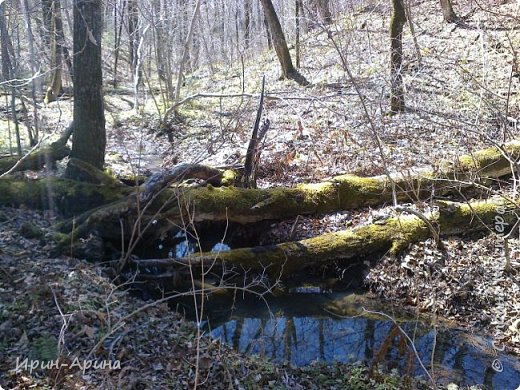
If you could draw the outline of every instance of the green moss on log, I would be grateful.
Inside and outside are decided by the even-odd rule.
[[[446,165],[437,172],[417,172],[406,175],[394,175],[391,181],[387,176],[361,177],[353,175],[342,175],[320,183],[301,184],[293,188],[249,189],[231,187],[171,188],[162,192],[152,204],[147,206],[141,226],[145,226],[152,219],[158,222],[144,236],[156,236],[173,225],[187,220],[200,221],[229,221],[241,223],[252,223],[264,220],[277,220],[307,214],[318,214],[369,206],[373,206],[391,202],[393,186],[399,201],[415,201],[419,198],[443,194],[472,184],[468,182],[462,183],[457,179],[476,176],[494,178],[508,174],[511,170],[509,161],[498,148],[489,148],[460,158],[457,164],[450,166]],[[42,208],[55,206],[66,215],[76,215],[87,210],[91,210],[75,222],[85,224],[79,231],[86,232],[93,228],[100,230],[103,237],[118,238],[122,233],[126,236],[131,232],[136,215],[145,205],[136,205],[136,196],[128,196],[132,190],[124,187],[103,186],[74,182],[69,180],[48,178],[36,181],[19,181],[8,179],[0,181],[0,203],[15,206],[24,204],[30,207]],[[520,156],[520,142],[515,141],[505,145],[504,150],[513,157]],[[391,240],[394,251],[400,248],[409,240],[404,232],[403,241]],[[95,210],[100,204],[106,206]],[[121,230],[121,219],[124,226]],[[465,216],[468,221],[472,218]]]
[[[54,144],[41,147],[42,148],[23,158],[24,159],[17,168],[16,171],[31,170],[39,170],[47,163],[62,159],[70,154],[70,150],[65,144],[54,143]],[[19,157],[9,157],[0,159],[0,173],[6,172],[14,166],[20,159]]]
[[[56,208],[66,216],[71,216],[114,201],[122,198],[130,192],[118,186],[114,187],[105,185],[95,185],[59,178],[49,177],[37,180],[16,180],[9,178],[0,178],[0,204],[16,207],[23,205],[30,208],[43,209],[51,209]]]
[[[504,145],[504,153],[497,147],[493,147],[477,151],[471,154],[462,156],[458,159],[457,166],[450,168],[445,167],[445,170],[455,173],[459,172],[465,174],[470,173],[482,177],[490,177],[494,178],[503,176],[511,173],[512,168],[510,160],[518,159],[520,156],[520,141],[514,140]]]
[[[460,181],[484,173],[492,179],[510,173],[509,160],[495,147],[474,153],[473,157],[463,156],[455,166],[445,166],[437,174],[428,171],[405,175],[396,175],[392,178],[393,182],[386,176],[360,177],[353,175],[342,175],[321,183],[301,184],[294,188],[248,189],[232,187],[223,187],[215,188],[211,186],[193,189],[179,188],[164,191],[147,211],[148,215],[143,218],[144,223],[151,218],[158,220],[155,231],[160,232],[161,221],[169,220],[175,224],[188,219],[196,221],[231,221],[241,223],[252,223],[264,220],[290,218],[296,215],[325,213],[389,203],[392,201],[392,189],[394,185],[398,201],[414,201],[431,196],[432,192],[439,195],[471,185]],[[511,142],[504,147],[511,156],[520,155],[520,142]],[[403,246],[396,240],[393,246],[397,249]],[[118,230],[119,226],[109,227],[105,230]],[[190,205],[179,208],[179,199],[181,204]],[[97,219],[98,223],[103,224],[103,220]],[[181,210],[186,214],[181,216]]]
[[[408,245],[431,237],[432,233],[424,220],[414,215],[402,215],[389,218],[383,223],[372,224],[348,230],[325,234],[296,242],[287,242],[276,245],[236,249],[227,252],[195,254],[186,259],[164,260],[152,260],[142,261],[146,264],[157,266],[172,266],[183,262],[194,266],[203,264],[208,267],[214,264],[215,259],[242,269],[260,270],[266,269],[272,278],[290,275],[308,266],[313,266],[333,260],[358,258],[378,253],[390,252],[396,254]],[[440,235],[449,235],[489,230],[490,232],[503,233],[497,229],[497,223],[503,223],[512,227],[516,220],[516,204],[498,197],[490,200],[473,202],[468,204],[449,202],[439,202],[439,208],[437,212],[425,216],[432,225],[438,226]]]
[[[514,141],[505,145],[504,149],[509,156],[505,156],[498,148],[491,148],[476,152],[472,155],[462,156],[455,165],[446,165],[437,173],[427,171],[406,175],[394,175],[391,180],[387,176],[363,177],[352,175],[342,175],[321,183],[301,184],[293,188],[253,189],[245,189],[229,187],[219,188],[210,187],[187,190],[181,194],[191,206],[195,221],[210,220],[228,220],[241,223],[249,223],[269,219],[289,218],[299,214],[317,214],[383,204],[391,201],[394,186],[398,201],[414,201],[431,196],[433,192],[438,195],[473,185],[466,180],[478,177],[485,183],[487,179],[497,178],[511,173],[511,165],[508,158],[520,156],[520,142]],[[173,197],[171,193],[162,197],[163,205],[166,198]],[[177,209],[173,214],[179,214]]]

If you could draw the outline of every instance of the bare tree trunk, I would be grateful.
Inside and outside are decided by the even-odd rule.
[[[41,0],[42,14],[42,28],[41,32],[42,38],[46,48],[50,49],[51,44],[52,22],[52,4],[53,0]]]
[[[417,58],[419,65],[422,64],[422,57],[419,44],[418,43],[417,36],[415,32],[414,24],[412,18],[412,14],[411,10],[410,1],[406,1],[405,7],[406,5],[406,16],[409,28],[412,35],[413,40]]]
[[[173,99],[173,78],[170,59],[168,38],[168,29],[169,27],[166,19],[166,15],[163,13],[162,4],[159,4],[156,12],[159,18],[159,21],[152,19],[153,26],[155,55],[156,57],[156,64],[159,80],[165,82],[165,95],[166,99]]]
[[[117,83],[117,79],[119,56],[120,51],[121,39],[123,24],[123,16],[126,5],[126,0],[123,1],[118,11],[118,2],[114,6],[114,66],[114,70],[113,85],[115,89]],[[118,13],[120,17],[118,21]]]
[[[74,81],[73,67],[72,58],[69,54],[69,50],[66,44],[63,22],[62,13],[63,12],[67,21],[69,27],[70,33],[69,37],[73,35],[72,28],[72,22],[70,18],[70,14],[67,7],[63,8],[63,6],[60,10],[60,17],[58,21],[57,29],[58,37],[58,42],[61,46],[63,56],[68,72],[71,81]]]
[[[39,124],[37,100],[37,95],[36,91],[40,91],[39,79],[36,75],[38,70],[34,45],[34,40],[31,22],[29,14],[29,7],[28,0],[22,0],[23,14],[27,28],[27,32],[30,58],[29,60],[32,74],[31,87],[31,96],[33,104],[34,128],[34,132],[29,130],[29,137],[31,142],[31,146],[37,145],[39,138]]]
[[[174,103],[178,102],[180,98],[180,89],[182,85],[183,76],[184,70],[185,65],[188,58],[189,46],[190,46],[194,30],[194,28],[197,16],[198,15],[201,3],[201,0],[197,0],[193,14],[190,23],[186,40],[184,44],[183,53],[179,64]]]
[[[206,58],[206,62],[210,69],[212,74],[216,73],[213,64],[215,63],[214,56],[213,41],[210,34],[206,31],[204,27],[205,23],[201,20],[203,15],[201,15],[198,23],[199,31],[202,43]],[[206,11],[205,19],[208,20],[208,12]],[[208,39],[211,40],[208,45]],[[210,23],[205,24],[208,26]],[[173,88],[172,86],[172,92]],[[172,93],[173,98],[173,92]]]
[[[300,26],[301,22],[300,17],[300,12],[303,8],[302,4],[302,0],[295,0],[295,56],[296,68],[300,69]]]
[[[453,9],[452,2],[452,0],[440,0],[440,3],[443,14],[444,21],[448,23],[454,23],[458,21],[458,18]]]
[[[403,0],[393,0],[393,12],[390,27],[391,51],[391,98],[390,111],[393,113],[404,111],[405,107],[403,82],[402,73],[402,65],[403,53],[402,42],[403,28],[406,22],[406,15]]]
[[[137,51],[139,39],[138,34],[138,21],[139,23],[137,0],[128,0],[127,6],[128,20],[129,51],[130,57],[130,62],[132,74],[133,76],[135,73],[135,69],[137,65]]]
[[[268,22],[266,17],[264,17],[263,20],[264,27],[266,32],[267,41],[268,49],[271,50],[272,50],[273,46],[272,41],[272,37]]]
[[[309,27],[312,29],[321,23],[327,25],[332,23],[332,15],[330,9],[330,5],[329,0],[308,0],[307,11],[308,13],[307,18]]]
[[[21,158],[22,154],[21,142],[18,119],[16,112],[16,97],[17,93],[15,85],[9,81],[16,77],[12,58],[14,58],[14,52],[11,40],[7,28],[5,14],[5,2],[0,4],[0,40],[2,63],[2,75],[4,80],[11,84],[11,99],[10,101],[11,115],[15,128],[15,132],[17,147],[17,153]]]
[[[275,50],[281,66],[282,72],[282,77],[294,80],[301,85],[307,85],[310,83],[294,68],[284,34],[277,15],[271,0],[260,0],[264,10],[266,19],[269,25]]]
[[[101,0],[74,0],[73,6],[74,22],[74,89],[73,140],[71,158],[75,158],[87,163],[98,169],[103,169],[105,154],[106,139],[104,109],[102,81],[101,50],[102,16],[102,9]],[[84,172],[69,164],[65,173],[66,177],[82,180],[89,180],[92,178],[85,176]]]
[[[61,7],[60,0],[50,0],[52,1],[42,3],[42,5],[49,6],[51,10],[46,10],[45,13],[50,15],[50,30],[48,35],[49,39],[51,62],[50,60],[51,72],[51,79],[49,87],[47,89],[44,101],[48,103],[55,101],[62,90],[62,45],[58,42],[59,38],[58,30],[62,30],[61,13]]]
[[[142,80],[143,57],[142,53],[145,36],[149,26],[147,26],[144,30],[140,32],[138,42],[135,48],[133,63],[133,77],[134,99],[134,109],[138,112],[140,104],[139,101],[139,88],[141,84]]]
[[[330,4],[329,0],[318,0],[318,4],[320,9],[321,16],[325,24],[331,24],[332,22],[332,14],[330,8]]]
[[[251,19],[251,0],[244,0],[244,44],[246,49],[248,49],[250,45],[250,41]]]

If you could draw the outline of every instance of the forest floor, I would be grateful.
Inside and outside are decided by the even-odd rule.
[[[262,75],[266,74],[268,98],[264,115],[272,122],[263,144],[258,184],[267,187],[316,181],[342,173],[366,175],[424,167],[437,168],[440,161],[453,161],[456,157],[518,137],[520,75],[515,53],[520,41],[520,32],[517,28],[520,8],[516,2],[510,1],[457,4],[457,13],[465,18],[461,25],[443,24],[437,1],[429,0],[412,9],[418,50],[407,27],[404,41],[407,112],[393,116],[387,115],[389,83],[388,30],[391,4],[383,3],[353,8],[351,15],[339,18],[328,34],[318,28],[303,36],[301,70],[313,85],[304,89],[289,81],[279,80],[279,68],[274,52],[263,53],[243,67],[216,65],[206,67],[187,76],[183,94],[258,94]],[[2,302],[0,309],[0,330],[7,332],[1,342],[23,352],[30,349],[28,340],[41,340],[43,352],[65,320],[76,335],[63,341],[66,348],[92,348],[95,329],[113,325],[144,303],[124,294],[111,284],[98,267],[65,256],[53,260],[52,246],[43,245],[44,239],[31,225],[46,229],[53,216],[3,209],[0,239]],[[450,237],[443,240],[447,250],[443,255],[429,242],[412,245],[396,259],[385,255],[367,276],[366,283],[376,293],[399,306],[410,306],[454,321],[472,331],[488,333],[498,345],[520,355],[520,279],[517,273],[504,273],[504,254],[495,235],[480,237]],[[107,166],[117,174],[148,174],[180,162],[199,162],[216,166],[242,164],[259,99],[250,97],[196,98],[179,107],[182,120],[170,122],[167,127],[159,128],[159,112],[151,99],[146,100],[142,112],[135,113],[132,96],[107,87]],[[150,307],[131,320],[124,320],[131,342],[124,342],[125,348],[115,348],[121,340],[106,339],[107,354],[117,349],[121,359],[132,355],[138,368],[128,378],[83,376],[83,383],[92,385],[108,379],[115,388],[143,380],[142,372],[156,372],[155,380],[178,380],[187,386],[193,378],[195,327],[180,320],[166,305]],[[237,377],[254,386],[312,388],[317,373],[283,366],[274,367],[259,359],[240,357],[220,344],[204,339],[200,348],[202,358],[202,377],[211,372],[204,386]],[[284,241],[295,224],[294,240],[365,223],[390,213],[389,208],[365,209],[274,223],[264,238],[266,242]],[[72,107],[70,101],[65,99],[42,109],[43,125],[55,133],[70,122]],[[345,377],[346,366],[314,367],[335,378]],[[520,242],[512,240],[512,258],[517,263],[520,256]],[[163,344],[165,334],[178,341],[170,351]],[[68,313],[82,313],[83,318],[60,316],[59,307]],[[346,64],[341,62],[338,50],[346,56]],[[11,378],[22,386],[22,376]],[[153,321],[158,327],[149,328],[148,322]]]
[[[67,256],[55,257],[55,248],[49,234],[52,218],[47,214],[29,210],[0,208],[0,352],[0,389],[185,389],[194,388],[197,356],[199,364],[198,387],[208,389],[346,389],[354,387],[358,389],[429,389],[429,385],[424,380],[402,377],[395,372],[384,374],[376,371],[369,377],[366,365],[331,364],[317,363],[307,367],[295,367],[289,364],[273,364],[264,358],[239,354],[230,347],[208,337],[198,337],[196,324],[185,320],[165,302],[147,301],[131,296],[126,289],[111,282],[106,268]],[[45,360],[58,361],[62,368],[31,367],[31,362],[40,362]],[[96,364],[89,353],[100,342]],[[103,369],[95,368],[94,364],[105,365]],[[115,361],[122,362],[119,370]]]

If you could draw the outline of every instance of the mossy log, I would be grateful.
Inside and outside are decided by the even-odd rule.
[[[266,271],[273,277],[287,277],[307,267],[323,264],[332,260],[347,259],[358,259],[372,254],[390,252],[395,254],[411,243],[423,240],[437,234],[444,236],[488,230],[492,232],[502,233],[514,225],[518,218],[514,213],[519,207],[513,202],[498,198],[468,203],[444,202],[437,202],[438,210],[425,215],[421,218],[416,215],[403,214],[389,218],[385,221],[347,230],[324,234],[316,237],[294,242],[287,242],[276,245],[236,249],[225,252],[193,254],[186,258],[166,259],[134,260],[134,264],[147,267],[168,268],[183,265],[198,267],[204,266],[206,270],[211,268],[220,270],[222,265],[226,264],[226,269]]]
[[[454,164],[445,164],[435,172],[425,170],[413,173],[397,174],[389,178],[384,175],[372,177],[361,177],[353,175],[342,175],[320,183],[301,184],[293,188],[249,189],[230,187],[215,188],[211,186],[193,189],[179,189],[164,191],[156,200],[151,212],[161,209],[159,214],[152,217],[157,220],[168,218],[171,222],[179,224],[188,217],[193,221],[229,221],[243,224],[269,220],[283,219],[306,214],[318,214],[384,204],[392,201],[394,189],[399,202],[413,202],[439,195],[456,192],[475,185],[487,185],[492,181],[511,173],[513,169],[511,160],[520,157],[520,141],[507,143],[503,149],[491,148],[460,157]],[[179,203],[190,206],[182,209],[189,210],[190,216],[180,214]]]
[[[66,145],[54,143],[54,144],[44,146],[24,158],[20,163],[13,171],[34,170],[39,170],[45,165],[55,161],[61,160],[70,154],[70,150]],[[20,161],[20,157],[8,157],[4,158],[0,158],[0,174],[7,172]]]
[[[510,159],[520,157],[520,141],[507,143],[503,149],[491,148],[460,157],[454,164],[445,164],[435,172],[427,171],[396,175],[390,180],[387,176],[363,177],[352,175],[342,175],[320,183],[301,184],[293,188],[249,189],[233,187],[177,187],[160,190],[168,181],[161,175],[142,186],[139,193],[144,196],[133,195],[75,217],[74,222],[60,226],[63,232],[71,232],[75,238],[84,237],[95,228],[102,237],[115,240],[136,238],[135,233],[139,232],[138,238],[150,238],[159,236],[176,225],[182,226],[186,221],[200,222],[205,221],[228,221],[242,224],[253,223],[265,220],[278,220],[305,214],[317,214],[384,204],[392,201],[394,187],[398,201],[412,202],[438,195],[460,191],[477,183],[484,185],[497,178],[510,174],[513,168]]]
[[[73,132],[73,124],[71,124],[63,131],[58,140],[57,140],[49,145],[42,146],[30,152],[26,155],[21,157],[12,157],[0,158],[0,174],[10,171],[15,172],[26,170],[39,170],[45,165],[62,159],[70,154],[70,149],[65,145]]]
[[[490,148],[459,158],[454,164],[445,164],[435,171],[424,171],[395,175],[390,180],[387,176],[363,177],[352,175],[342,175],[320,183],[301,184],[293,188],[247,189],[232,187],[176,187],[159,189],[169,181],[162,179],[153,181],[157,186],[146,183],[137,190],[123,187],[99,186],[47,178],[41,182],[8,180],[0,182],[0,203],[15,205],[25,204],[34,207],[46,207],[53,198],[61,210],[66,210],[67,215],[75,215],[74,221],[61,226],[61,232],[73,233],[76,238],[83,237],[93,229],[97,230],[103,238],[120,240],[122,235],[127,239],[139,224],[139,237],[156,237],[173,226],[182,225],[186,221],[229,221],[243,224],[269,220],[278,220],[306,214],[317,214],[377,205],[392,202],[394,188],[398,201],[412,202],[442,194],[459,191],[476,183],[484,185],[495,179],[511,173],[513,165],[510,160],[520,157],[520,140],[506,144],[503,148]],[[138,194],[145,195],[143,200]]]
[[[51,177],[35,180],[20,180],[9,177],[0,178],[0,205],[16,207],[24,206],[29,208],[38,209],[52,209],[60,211],[64,216],[71,216],[123,199],[133,190],[116,185],[97,185],[59,178]]]

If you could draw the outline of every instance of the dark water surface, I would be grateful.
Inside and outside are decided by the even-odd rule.
[[[471,335],[465,330],[442,327],[435,328],[399,312],[393,312],[391,307],[382,305],[363,294],[357,295],[349,292],[321,293],[319,289],[305,289],[296,289],[294,293],[268,299],[268,303],[253,297],[234,300],[218,298],[211,298],[205,306],[206,329],[211,336],[231,345],[241,353],[261,355],[275,362],[288,361],[298,366],[308,365],[315,361],[343,363],[361,361],[370,364],[376,363],[385,369],[397,369],[403,374],[426,377],[425,367],[439,383],[455,383],[462,386],[481,385],[486,388],[500,390],[520,390],[520,363],[517,357],[501,352],[502,346],[493,344],[493,335]],[[154,248],[156,257],[181,257],[198,250],[199,242],[189,238],[183,232],[172,232],[171,237],[161,242]],[[220,242],[223,232],[203,243],[202,250],[228,250],[229,246]],[[352,280],[362,280],[362,267],[357,272],[349,271]],[[381,312],[392,318],[378,316],[363,309]],[[398,326],[391,318],[396,319]]]
[[[441,328],[436,330],[410,318],[405,318],[361,296],[347,293],[321,294],[309,293],[296,293],[268,300],[269,306],[255,298],[235,302],[233,311],[226,304],[209,304],[213,309],[208,313],[209,321],[206,325],[211,336],[231,345],[242,353],[262,355],[275,362],[289,361],[296,365],[308,365],[315,361],[330,362],[348,362],[363,361],[370,364],[375,360],[385,369],[397,368],[401,373],[426,376],[410,343],[392,320],[366,312],[363,307],[369,310],[385,312],[398,320],[399,326],[413,342],[413,346],[425,367],[431,372],[432,349],[435,344],[433,372],[437,380],[443,383],[453,382],[462,385],[473,385],[482,384],[491,389],[504,390],[516,390],[520,384],[520,363],[517,357],[500,352],[501,347],[493,344],[492,335],[471,335],[462,330]]]

